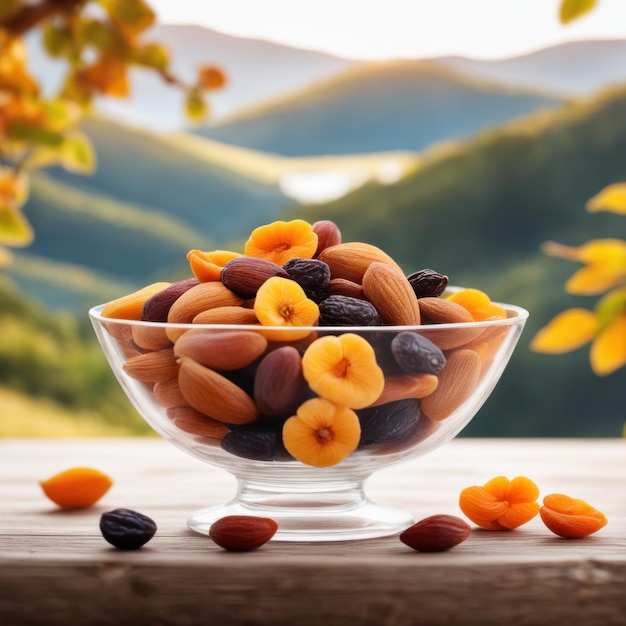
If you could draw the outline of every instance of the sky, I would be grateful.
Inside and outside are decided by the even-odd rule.
[[[479,58],[505,58],[568,41],[586,39],[626,38],[626,0],[600,0],[591,13],[568,25],[561,25],[558,19],[559,0],[220,0],[151,0],[150,5],[156,10],[160,23],[194,23],[236,36],[266,39],[291,46],[319,50],[353,59],[424,58],[455,54]]]

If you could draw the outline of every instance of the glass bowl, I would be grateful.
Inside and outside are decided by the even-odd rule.
[[[512,355],[529,313],[516,305],[498,303],[506,310],[507,318],[467,323],[424,324],[416,326],[320,327],[298,328],[296,337],[284,329],[249,325],[178,324],[122,320],[102,317],[103,304],[88,311],[103,352],[125,393],[146,422],[161,436],[190,455],[230,472],[237,479],[238,489],[233,501],[196,511],[186,520],[190,529],[206,535],[213,521],[227,515],[251,515],[274,518],[280,527],[273,540],[294,541],[335,541],[378,537],[398,533],[413,523],[410,513],[369,502],[364,493],[364,483],[374,472],[428,453],[453,438],[470,422],[493,390]]]

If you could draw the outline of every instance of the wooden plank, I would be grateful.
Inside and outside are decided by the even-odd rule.
[[[467,541],[445,554],[418,554],[400,543],[396,536],[373,540],[309,544],[272,542],[252,553],[228,553],[185,527],[186,517],[198,508],[224,502],[234,496],[236,483],[230,475],[184,454],[160,439],[65,440],[10,440],[0,440],[0,623],[9,625],[34,624],[190,624],[355,625],[551,624],[625,625],[626,621],[626,440],[488,440],[458,439],[424,457],[379,472],[368,481],[366,491],[373,501],[408,509],[416,519],[439,512],[461,515],[456,501],[464,486],[482,483],[496,475],[527,475],[539,485],[542,496],[557,491],[587,500],[606,513],[610,524],[597,534],[582,540],[562,540],[549,532],[538,517],[517,531],[501,533],[475,530]],[[43,495],[37,482],[67,467],[86,464],[111,474],[115,487],[91,510],[65,512],[56,509]],[[138,552],[123,553],[107,545],[97,526],[101,512],[118,507],[134,508],[153,517],[160,528],[153,540]]]

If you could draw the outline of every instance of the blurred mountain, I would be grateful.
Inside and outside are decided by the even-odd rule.
[[[267,104],[249,110],[212,125],[192,129],[197,134],[222,142],[286,156],[300,156],[330,154],[352,154],[398,150],[419,151],[438,141],[467,137],[479,131],[544,107],[556,107],[562,104],[562,98],[467,79],[459,73],[433,61],[388,61],[362,64],[311,88],[285,96]]]
[[[449,67],[466,75],[484,79],[510,86],[544,90],[569,96],[589,96],[600,90],[613,85],[618,85],[626,82],[626,40],[593,40],[567,43],[518,56],[499,60],[481,60],[462,57],[443,57],[438,60]]]

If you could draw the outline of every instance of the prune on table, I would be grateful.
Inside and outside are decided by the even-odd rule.
[[[308,298],[318,303],[327,296],[327,287],[330,280],[331,274],[329,266],[323,261],[316,259],[293,258],[283,265],[283,268],[287,273],[289,277],[301,286]]]
[[[422,269],[408,276],[408,280],[418,298],[425,297],[438,297],[443,294],[447,287],[449,281],[448,277],[437,272],[431,269]]]
[[[446,362],[446,356],[440,348],[427,338],[415,332],[409,331],[404,331],[397,334],[391,342],[391,351],[398,365],[406,372],[412,374],[437,374],[444,366]]]
[[[374,326],[380,324],[380,317],[376,308],[370,302],[349,296],[337,295],[333,295],[326,298],[319,303],[319,326]]]
[[[410,398],[396,401],[356,411],[361,425],[361,436],[359,448],[365,448],[371,445],[401,441],[413,433],[421,417],[419,399]]]
[[[140,548],[154,536],[157,530],[156,523],[149,517],[133,510],[120,508],[102,514],[100,521],[100,530],[105,540],[112,545],[123,550],[135,550]]]

